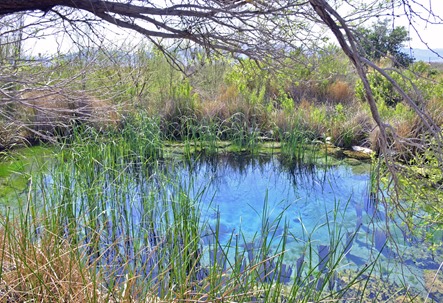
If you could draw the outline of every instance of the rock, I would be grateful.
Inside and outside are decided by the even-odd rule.
[[[371,159],[371,154],[366,154],[368,153],[358,151],[350,150],[347,150],[343,151],[343,155],[344,153],[347,157],[359,160],[367,160]]]
[[[351,166],[358,166],[362,163],[360,161],[364,159],[358,159],[353,157],[349,157],[345,159],[344,158],[343,162]]]
[[[261,148],[266,149],[277,149],[281,148],[281,142],[271,141],[267,142],[265,142],[261,144]]]
[[[258,136],[257,139],[262,142],[268,142],[273,141],[273,138],[269,136]]]
[[[358,146],[352,146],[352,150],[358,152],[364,153],[370,155],[375,154],[375,152],[369,148]]]
[[[324,149],[328,155],[330,155],[340,158],[344,157],[343,156],[343,152],[341,148],[337,147],[332,144],[327,143],[323,146],[325,147],[321,147],[322,151]]]

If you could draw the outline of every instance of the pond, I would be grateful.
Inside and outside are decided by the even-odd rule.
[[[439,269],[441,258],[427,250],[424,239],[413,236],[394,214],[388,215],[384,206],[370,192],[370,165],[366,163],[355,165],[288,165],[275,157],[259,159],[233,155],[198,161],[191,168],[185,167],[183,174],[191,176],[195,186],[199,188],[207,186],[204,202],[211,202],[209,207],[203,212],[209,226],[219,226],[220,240],[223,244],[232,239],[232,235],[241,234],[244,241],[260,242],[260,233],[266,220],[273,237],[271,245],[273,252],[280,249],[280,236],[286,235],[285,254],[284,262],[293,265],[308,255],[313,249],[316,260],[310,260],[321,267],[322,255],[327,251],[337,267],[357,272],[374,263],[374,274],[385,281],[423,290],[425,285],[424,271]],[[295,265],[291,278],[297,275]]]
[[[424,237],[413,234],[401,223],[401,219],[383,205],[371,191],[369,164],[348,165],[335,159],[314,164],[287,161],[276,155],[251,156],[244,154],[230,154],[209,157],[197,156],[187,160],[152,161],[148,164],[123,162],[117,166],[108,165],[102,160],[74,157],[54,163],[31,184],[28,192],[27,213],[33,214],[30,223],[40,215],[48,221],[34,225],[34,236],[38,238],[44,229],[52,229],[81,245],[89,263],[95,263],[108,284],[121,284],[131,271],[160,297],[168,295],[172,285],[183,285],[192,282],[194,291],[219,293],[234,280],[249,289],[265,284],[286,286],[285,296],[299,298],[307,290],[321,295],[314,298],[349,297],[355,296],[386,299],[392,294],[403,295],[407,293],[424,297],[430,294],[429,286],[442,261],[439,249],[430,251]],[[371,280],[371,287],[358,284],[360,280]]]

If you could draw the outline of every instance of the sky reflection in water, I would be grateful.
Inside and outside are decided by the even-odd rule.
[[[401,284],[406,283],[420,288],[423,283],[423,269],[438,269],[439,263],[426,249],[426,244],[420,239],[413,240],[408,231],[401,228],[400,220],[386,222],[387,215],[383,205],[377,205],[369,193],[369,166],[355,166],[343,165],[326,167],[322,166],[286,164],[275,157],[254,158],[239,156],[221,156],[194,162],[193,166],[187,167],[184,172],[185,180],[192,179],[195,190],[206,187],[204,199],[209,207],[203,207],[204,218],[211,228],[216,228],[218,215],[220,219],[219,228],[222,242],[227,242],[233,237],[240,235],[246,241],[258,241],[262,224],[263,208],[267,200],[269,219],[271,223],[284,211],[283,219],[276,231],[276,239],[282,235],[284,223],[288,223],[288,234],[285,259],[289,264],[293,264],[307,253],[308,246],[316,251],[316,256],[321,255],[321,249],[330,245],[332,241],[341,242],[340,251],[345,252],[341,267],[357,270],[378,259],[375,271],[379,271],[378,275]],[[277,251],[277,241],[274,245]]]

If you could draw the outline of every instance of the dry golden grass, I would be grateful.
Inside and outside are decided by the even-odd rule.
[[[443,299],[443,273],[441,272],[441,268],[440,266],[439,270],[424,270],[424,274],[425,286],[426,289],[429,293],[429,297],[434,301],[435,299],[435,301]]]
[[[139,277],[130,277],[126,275],[122,284],[108,285],[107,281],[111,280],[114,273],[110,272],[105,273],[101,271],[99,265],[101,256],[97,256],[92,263],[87,261],[91,259],[86,255],[84,247],[71,243],[66,239],[55,235],[48,230],[41,230],[39,239],[30,240],[29,237],[19,232],[24,226],[13,226],[9,221],[0,231],[0,302],[12,302],[16,303],[35,302],[92,302],[96,303],[121,302],[160,302],[155,295],[143,292],[144,285],[140,283]]]
[[[354,92],[353,88],[349,85],[349,83],[342,81],[336,81],[330,85],[327,91],[327,99],[331,102],[335,104],[338,103],[347,104],[351,103],[354,98]]]
[[[319,105],[310,103],[303,99],[298,109],[298,115],[303,124],[315,138],[320,138],[328,135],[329,129],[330,120],[327,116],[328,112],[328,108],[324,105]]]
[[[199,106],[199,112],[201,116],[201,118],[209,120],[219,119],[220,120],[224,120],[231,116],[231,111],[230,104],[225,103],[220,101],[221,100],[213,100],[209,101],[210,100],[202,102]]]
[[[399,119],[397,118],[391,123],[396,133],[396,139],[392,143],[393,149],[406,160],[413,156],[417,152],[423,152],[422,148],[426,145],[425,139],[430,132],[424,121],[414,114],[414,115],[404,117]],[[438,98],[431,98],[426,104],[425,112],[426,112],[438,128],[443,125],[443,101]]]
[[[429,114],[435,123],[436,125],[441,126],[443,125],[443,96],[439,98],[435,97],[429,100],[427,104],[426,105],[426,109]]]
[[[402,117],[395,117],[389,121],[387,121],[390,126],[387,130],[387,142],[388,146],[394,153],[396,160],[407,161],[413,158],[417,152],[422,152],[421,147],[426,143],[423,141],[426,137],[419,135],[427,132],[423,125],[423,121],[417,116],[404,116]],[[379,152],[380,150],[380,131],[378,127],[374,127],[370,133],[368,139],[372,150]]]
[[[170,290],[171,294],[166,298],[160,300],[154,292],[146,292],[145,287],[138,276],[131,276],[125,275],[124,283],[109,289],[104,286],[109,277],[103,277],[97,266],[98,259],[89,265],[85,264],[89,258],[81,254],[82,248],[74,245],[64,239],[54,235],[48,231],[42,231],[42,236],[36,243],[18,232],[23,226],[14,227],[9,225],[7,231],[3,228],[0,232],[0,302],[12,302],[16,303],[35,302],[92,302],[96,303],[121,302],[147,302],[151,303],[176,302],[208,302],[208,297],[206,293],[196,292],[190,281],[189,291],[182,292],[177,285]],[[230,293],[226,292],[218,299],[209,302],[229,302]],[[204,280],[198,289],[206,289],[209,285],[209,280]],[[159,285],[152,285],[151,290],[157,290]],[[232,290],[237,288],[232,284]],[[161,282],[161,273],[158,281]],[[178,292],[174,291],[177,286]]]
[[[24,128],[22,124],[15,121],[0,121],[0,151],[4,149],[12,147],[16,145],[22,145],[27,143],[26,137],[28,134],[26,128]]]
[[[220,88],[219,100],[224,103],[231,102],[239,98],[239,93],[238,88],[234,85],[230,85],[228,86],[224,86]]]
[[[8,231],[2,230],[0,234],[1,279],[0,290],[0,302],[90,302],[94,298],[100,298],[99,290],[95,287],[88,268],[83,265],[81,259],[77,257],[78,248],[74,247],[65,240],[47,233],[47,237],[35,242],[31,241],[23,235],[17,232],[18,227],[13,229],[10,225]]]
[[[16,112],[19,114],[18,119],[31,128],[39,132],[48,133],[52,133],[58,129],[66,129],[75,121],[85,122],[97,128],[105,128],[109,126],[116,126],[119,122],[119,113],[116,107],[112,105],[109,101],[99,99],[80,92],[71,92],[45,89],[39,90],[33,90],[25,91],[21,96],[21,100],[16,106]]]
[[[238,124],[240,120],[247,125],[252,124],[256,126],[259,125],[262,127],[268,126],[272,122],[265,108],[262,104],[252,104],[242,96],[239,93],[235,86],[229,86],[225,87],[221,87],[217,98],[213,99],[202,99],[195,109],[196,116],[199,121],[209,121],[217,123],[221,123],[226,127],[230,128],[235,127],[234,124]]]
[[[292,125],[290,119],[288,119],[287,114],[282,110],[275,110],[271,115],[271,120],[282,133],[288,132],[292,129]]]
[[[306,99],[302,99],[298,107],[299,110],[302,110],[306,112],[310,112],[311,108],[311,103]]]

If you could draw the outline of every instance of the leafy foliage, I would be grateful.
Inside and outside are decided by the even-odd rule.
[[[403,27],[389,28],[389,20],[375,22],[370,29],[366,28],[361,28],[357,30],[360,37],[360,41],[363,52],[371,59],[377,61],[384,57],[389,56],[393,56],[395,66],[401,66],[406,67],[413,63],[414,59],[413,57],[401,51],[402,44],[409,40],[407,30]]]
[[[427,64],[423,62],[418,62],[411,65],[410,68],[402,71],[392,70],[386,72],[399,86],[402,90],[412,97],[416,104],[421,105],[434,96],[437,96],[441,85],[435,85],[434,80],[438,81],[434,70]],[[370,71],[367,76],[376,101],[380,104],[383,103],[390,107],[394,107],[399,103],[403,101],[403,97],[401,95],[395,88],[389,80],[384,77],[379,73],[375,71]],[[356,96],[361,100],[365,100],[365,94],[362,82],[360,79],[356,84]]]

